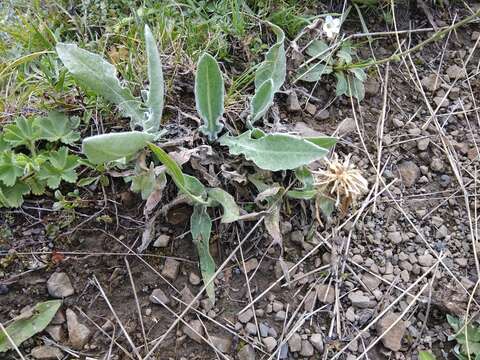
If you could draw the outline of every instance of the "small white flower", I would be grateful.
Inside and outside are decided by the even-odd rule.
[[[328,15],[325,20],[325,21],[323,25],[323,30],[326,34],[327,38],[332,39],[338,34],[340,30],[341,22],[340,18],[333,18],[332,16]]]

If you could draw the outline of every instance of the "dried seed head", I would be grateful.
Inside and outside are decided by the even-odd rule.
[[[314,185],[326,196],[331,196],[335,198],[335,206],[337,207],[341,204],[355,202],[359,196],[368,191],[368,183],[361,173],[350,161],[351,153],[346,157],[343,162],[339,160],[338,156],[335,152],[331,160],[326,159],[327,165],[327,169],[314,171],[315,181]]]

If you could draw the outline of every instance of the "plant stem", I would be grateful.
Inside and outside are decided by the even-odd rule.
[[[334,67],[335,71],[345,71],[349,69],[356,68],[365,68],[374,65],[380,65],[392,61],[397,60],[404,56],[419,50],[426,45],[432,42],[436,41],[441,38],[447,33],[460,27],[472,21],[476,18],[480,16],[480,9],[473,14],[456,23],[437,32],[434,35],[413,47],[401,53],[392,55],[386,58],[366,63],[365,62],[361,63],[350,64],[338,67]]]

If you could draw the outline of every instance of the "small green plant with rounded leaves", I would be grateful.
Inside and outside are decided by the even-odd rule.
[[[24,196],[28,194],[41,195],[48,189],[55,190],[59,188],[62,182],[73,183],[77,181],[76,169],[79,165],[80,158],[76,155],[70,153],[68,146],[72,144],[80,138],[80,134],[76,130],[80,121],[77,117],[69,118],[62,113],[52,112],[45,117],[37,117],[31,118],[19,117],[12,123],[5,126],[0,136],[0,206],[7,207],[18,207],[22,205]]]
[[[457,344],[453,349],[453,352],[459,360],[480,359],[480,326],[474,324],[471,321],[466,323],[461,319],[447,314],[447,320],[449,324],[455,332],[453,335],[449,336],[449,340],[456,340]]]
[[[298,76],[298,80],[310,82],[318,82],[323,76],[332,75],[336,78],[336,96],[352,96],[356,98],[360,101],[363,100],[365,93],[364,82],[368,76],[361,67],[348,68],[349,65],[353,64],[353,60],[356,55],[355,49],[351,42],[347,41],[341,43],[339,47],[330,47],[324,40],[315,40],[307,47],[306,52],[311,60],[300,68]]]

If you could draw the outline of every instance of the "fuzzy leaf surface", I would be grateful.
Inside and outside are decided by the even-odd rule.
[[[163,149],[152,143],[148,143],[148,146],[157,158],[167,169],[168,174],[169,174],[179,190],[186,194],[194,203],[199,204],[207,204],[202,198],[205,190],[203,185],[199,180],[192,176],[183,174],[183,173],[180,167]]]
[[[329,74],[333,72],[333,68],[330,66],[326,64],[322,63],[318,63],[314,65],[307,68],[298,76],[298,80],[300,80],[308,82],[316,82],[320,80],[323,75],[325,75]]]
[[[232,195],[219,188],[212,188],[207,190],[208,197],[209,201],[211,201],[215,204],[220,204],[223,208],[224,213],[223,214],[221,222],[224,223],[230,223],[234,222],[239,218],[240,214],[240,210],[235,201]]]
[[[195,97],[197,110],[204,123],[199,129],[203,133],[208,136],[211,141],[216,139],[223,126],[219,121],[223,114],[224,110],[224,81],[218,64],[215,58],[205,52],[200,58],[197,65],[197,71],[195,79]]]
[[[273,80],[269,79],[262,84],[256,91],[254,96],[252,98],[250,106],[250,120],[252,124],[261,118],[268,110],[273,103],[274,95],[275,94]]]
[[[317,39],[313,40],[311,44],[307,47],[306,52],[310,57],[318,58],[319,61],[323,60],[327,55],[327,51],[329,47],[327,43],[321,40]]]
[[[206,291],[209,298],[214,305],[215,301],[214,281],[213,277],[215,273],[216,266],[213,258],[210,253],[210,237],[212,225],[212,221],[207,211],[207,207],[204,205],[196,205],[191,216],[191,232],[193,241],[196,246],[199,258],[202,278],[206,287]]]
[[[62,300],[52,300],[41,303],[38,303],[31,312],[31,314],[22,314],[15,319],[13,321],[10,325],[5,328],[6,332],[17,347],[26,340],[45,329],[51,321],[62,304]],[[12,345],[4,332],[0,332],[0,353],[13,348]]]
[[[150,168],[149,170],[139,173],[132,177],[131,190],[134,192],[141,193],[142,200],[147,200],[150,195],[153,192],[156,181],[155,173],[153,168]]]
[[[103,134],[85,138],[82,144],[82,151],[92,163],[99,164],[124,158],[128,158],[133,156],[147,145],[147,142],[153,140],[154,135],[142,132],[131,131],[133,132],[127,132]]]
[[[229,147],[230,154],[235,155],[244,155],[246,159],[253,161],[260,168],[273,171],[293,169],[308,164],[313,161],[321,159],[327,154],[327,150],[301,138],[286,134],[269,134],[257,139],[251,139],[251,131],[248,131],[236,137],[225,135],[220,140],[221,144]]]
[[[260,65],[256,71],[255,76],[255,88],[257,92],[265,81],[269,80],[273,80],[273,91],[274,93],[278,91],[284,83],[286,76],[286,60],[284,44],[285,35],[282,29],[273,23],[268,23],[276,35],[277,41],[268,51],[263,62]]]
[[[145,118],[144,114],[141,108],[139,99],[135,98],[129,90],[121,85],[119,80],[116,75],[116,71],[115,67],[100,56],[80,48],[76,44],[57,43],[56,48],[57,54],[65,66],[80,84],[89,88],[96,94],[117,105],[124,114],[132,119],[132,125],[139,125],[145,128],[144,124]]]
[[[164,81],[161,61],[155,39],[148,25],[145,25],[145,36],[148,64],[149,91],[146,104],[149,110],[148,118],[144,123],[144,131],[155,133],[159,131],[164,105]]]

